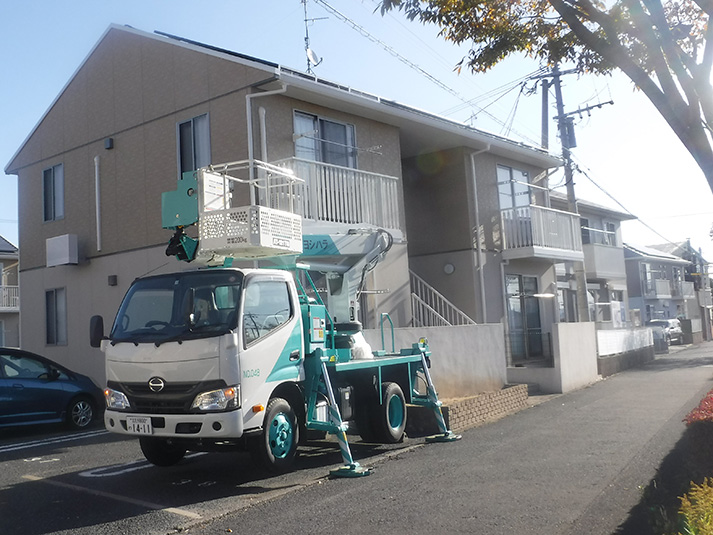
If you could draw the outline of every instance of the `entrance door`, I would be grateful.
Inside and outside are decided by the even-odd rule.
[[[506,275],[506,290],[507,294],[509,337],[511,356],[513,360],[520,360],[544,356],[539,302],[535,294],[537,294],[537,278],[523,275]]]

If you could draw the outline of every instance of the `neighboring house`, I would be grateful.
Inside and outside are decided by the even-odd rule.
[[[655,248],[635,245],[624,244],[625,250],[629,303],[632,310],[638,310],[643,323],[655,319],[686,318],[689,311],[686,303],[697,298],[693,281],[685,281],[685,272],[690,262],[682,258]]]
[[[19,331],[20,313],[18,268],[19,249],[0,236],[0,346],[11,347],[19,347],[20,343]]]
[[[577,203],[580,216],[582,242],[587,285],[587,295],[590,320],[595,322],[597,329],[621,329],[628,325],[627,286],[624,249],[621,232],[621,221],[636,219],[635,216],[580,199]],[[559,312],[559,322],[578,322],[573,267],[569,264],[559,264],[557,272],[557,281]],[[563,194],[551,193],[551,201],[554,208],[565,209],[567,205],[566,198]]]
[[[591,381],[590,355],[597,355],[592,323],[558,328],[556,264],[584,259],[579,215],[549,207],[547,170],[561,163],[547,152],[265,61],[190,41],[111,25],[8,164],[5,172],[19,175],[21,278],[23,288],[22,345],[103,380],[102,355],[88,346],[87,333],[90,315],[112,318],[127,287],[136,276],[192,268],[164,255],[170,232],[161,228],[161,192],[174,190],[180,173],[210,164],[256,158],[292,169],[306,184],[296,195],[298,212],[303,216],[304,245],[314,263],[338,263],[347,269],[359,256],[330,257],[329,239],[338,236],[360,236],[363,230],[385,229],[394,239],[386,259],[364,277],[360,319],[367,328],[379,328],[382,310],[401,328],[459,324],[451,331],[433,328],[428,337],[438,348],[436,375],[446,366],[461,395],[506,384],[506,366],[564,358],[558,347],[577,346],[577,359],[589,366],[583,378],[552,388],[569,388]],[[248,204],[248,189],[235,191],[234,205]],[[37,326],[47,326],[39,337]]]
[[[696,298],[692,298],[688,287],[684,302],[684,312],[681,317],[684,331],[684,342],[698,342],[712,339],[711,314],[713,307],[710,278],[708,274],[708,263],[699,250],[697,250],[691,246],[690,240],[682,242],[661,244],[648,246],[654,249],[667,253],[686,260],[688,264],[684,267],[683,282],[692,283]],[[681,293],[685,290],[682,284],[679,291],[674,287],[672,293]]]

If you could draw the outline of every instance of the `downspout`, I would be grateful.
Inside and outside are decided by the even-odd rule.
[[[94,157],[95,190],[95,203],[96,225],[96,245],[97,251],[101,251],[102,247],[101,224],[101,207],[100,200],[101,202],[100,187],[100,158],[98,155]]]
[[[490,150],[492,145],[488,144],[485,148],[470,154],[473,193],[474,194],[475,214],[476,237],[477,249],[476,254],[480,296],[481,322],[486,324],[487,320],[487,311],[485,294],[483,266],[484,262],[481,243],[482,234],[481,230],[478,200],[478,192],[476,176],[475,156]]]
[[[257,93],[250,93],[246,94],[246,109],[247,131],[248,153],[248,159],[250,163],[249,172],[249,177],[251,181],[254,180],[254,169],[252,165],[252,162],[254,158],[253,137],[252,112],[252,99],[255,98],[270,96],[285,93],[287,89],[287,85],[283,82],[281,82],[281,88],[276,90]],[[254,187],[250,187],[250,196],[251,204],[255,204],[255,192]]]
[[[501,260],[500,265],[500,273],[503,286],[502,298],[503,302],[503,315],[504,319],[503,323],[504,329],[504,335],[506,362],[507,367],[512,367],[512,353],[507,351],[507,346],[509,342],[509,323],[507,301],[507,288],[505,282],[505,265],[509,265],[509,260]]]

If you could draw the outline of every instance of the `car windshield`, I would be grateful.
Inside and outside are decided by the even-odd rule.
[[[152,277],[135,281],[124,298],[114,323],[110,337],[113,342],[159,343],[215,336],[226,333],[235,328],[237,323],[237,308],[239,304],[243,278],[242,272],[233,270],[209,270]]]

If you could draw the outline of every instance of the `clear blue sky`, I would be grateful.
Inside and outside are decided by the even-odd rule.
[[[159,30],[258,57],[295,68],[305,69],[303,4],[298,0],[215,0],[208,2],[180,0],[30,0],[24,1],[0,0],[0,20],[4,21],[0,39],[0,62],[4,70],[4,82],[0,87],[0,163],[5,166],[111,22],[147,31]],[[647,244],[689,239],[713,262],[713,247],[708,233],[713,223],[712,193],[698,167],[644,96],[633,91],[631,84],[620,76],[606,78],[569,76],[564,79],[564,98],[567,110],[610,100],[616,101],[577,120],[578,148],[573,151],[578,162],[599,185],[665,238],[655,235],[638,222],[624,224],[624,241]],[[492,99],[479,101],[480,106],[488,104],[487,113],[461,106],[463,102],[410,68],[318,4],[308,0],[309,17],[317,19],[309,27],[311,46],[324,62],[314,69],[319,76],[457,120],[468,121],[475,113],[474,126],[498,134],[538,142],[540,129],[540,93],[517,100],[517,89],[491,105]],[[453,67],[464,53],[437,37],[437,29],[410,22],[395,14],[383,18],[375,12],[375,0],[329,0],[329,4],[409,60],[469,100],[533,72],[539,65],[520,59],[509,61],[487,74],[453,73]],[[0,175],[0,235],[17,245],[17,177]],[[576,179],[577,196],[617,208],[616,204],[582,175]],[[550,145],[553,151],[560,151],[552,122]]]

